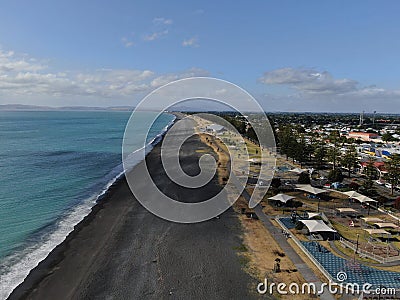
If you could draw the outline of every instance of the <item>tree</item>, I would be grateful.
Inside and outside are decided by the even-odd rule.
[[[286,159],[288,159],[288,158],[291,148],[293,141],[293,130],[291,126],[289,125],[285,125],[287,126],[281,126],[279,129],[278,135],[277,135],[281,153],[286,155]]]
[[[357,191],[359,189],[360,185],[356,182],[352,181],[349,185],[349,188],[352,190]]]
[[[252,128],[254,127],[249,127],[247,130],[246,134],[249,139],[257,143],[258,145],[259,143],[258,138],[256,133],[254,129]]]
[[[303,206],[303,202],[291,199],[292,200],[288,200],[286,204],[287,207],[296,208],[302,207]]]
[[[314,151],[314,157],[316,162],[319,169],[322,167],[325,157],[326,159],[327,152],[325,146],[326,145],[322,142],[321,142],[317,144]]]
[[[397,209],[400,209],[400,197],[397,197],[394,203],[394,207]]]
[[[367,162],[363,172],[365,176],[366,174],[367,179],[370,179],[371,181],[377,178],[377,170],[375,166],[375,158],[370,156]]]
[[[335,142],[332,147],[329,148],[327,154],[329,161],[332,162],[333,166],[333,168],[334,170],[339,162],[340,158],[340,151],[339,151],[337,143]]]
[[[329,173],[327,178],[332,182],[342,182],[343,180],[343,175],[340,169],[332,169]]]
[[[354,145],[351,145],[347,151],[346,152],[341,161],[341,164],[348,169],[348,177],[350,177],[351,171],[357,164],[358,163],[357,152],[357,151]]]
[[[366,175],[366,179],[363,183],[363,188],[365,192],[369,195],[371,195],[375,194],[375,189],[373,184],[373,180],[376,179],[377,173],[376,166],[375,168],[374,162],[375,164],[375,159],[372,157],[370,157],[368,161],[366,166],[364,168],[364,172],[362,172]]]
[[[293,157],[300,163],[301,167],[303,163],[307,161],[308,156],[307,149],[307,144],[305,140],[304,135],[301,135],[300,137],[293,142],[293,149],[292,147]]]
[[[327,154],[328,156],[329,161],[332,162],[333,166],[333,168],[334,170],[339,162],[340,156],[340,152],[338,148],[338,144],[340,141],[340,135],[338,131],[332,131],[329,136],[328,138],[332,145],[329,149]]]
[[[224,115],[224,119],[231,123],[237,130],[240,134],[244,135],[246,132],[246,123],[242,120],[240,120],[234,117],[226,115]]]
[[[300,174],[298,179],[298,183],[301,184],[310,184],[310,177],[308,173],[304,172]]]
[[[281,184],[281,179],[276,177],[272,179],[271,182],[271,187],[275,190],[276,190],[280,187],[282,183]]]
[[[308,157],[309,162],[310,161],[312,160],[312,156],[315,155],[315,152],[320,143],[315,137],[316,136],[312,135],[308,143],[306,143],[306,153]]]
[[[394,187],[398,185],[400,181],[400,155],[398,154],[393,154],[390,159],[385,165],[388,173],[387,175],[388,181],[391,185],[391,195],[393,195],[394,189]]]
[[[390,141],[394,141],[398,140],[391,135],[393,134],[388,133],[384,133],[386,134],[383,134],[381,138],[382,138],[382,141],[386,142]]]

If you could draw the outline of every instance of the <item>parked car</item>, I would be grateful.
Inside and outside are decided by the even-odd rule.
[[[337,189],[344,188],[347,186],[339,182],[335,182],[333,183],[332,183],[330,187],[334,189]]]
[[[374,182],[377,183],[379,185],[385,185],[385,183],[383,181],[377,180]]]

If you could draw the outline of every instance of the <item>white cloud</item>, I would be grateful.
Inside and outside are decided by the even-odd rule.
[[[18,56],[12,51],[4,51],[0,49],[0,74],[3,72],[16,72],[20,71],[33,72],[45,69],[47,66],[43,64],[38,62],[34,59],[28,59],[24,56],[20,55]]]
[[[182,42],[182,46],[187,47],[199,47],[198,38],[196,37],[191,37],[193,38],[186,39]]]
[[[163,17],[158,17],[153,19],[153,23],[157,25],[161,24],[162,25],[170,25],[174,22],[173,21],[172,19],[168,19]]]
[[[164,37],[169,34],[168,26],[172,24],[174,20],[162,17],[158,17],[153,19],[153,24],[156,26],[153,26],[154,32],[146,35],[143,38],[144,41],[154,41]]]
[[[313,69],[295,68],[282,68],[267,72],[266,71],[260,81],[267,84],[287,85],[293,87],[302,92],[308,93],[329,94],[337,94],[351,92],[357,90],[358,82],[354,80],[345,78],[341,79],[335,79],[328,71],[319,72]]]
[[[12,97],[26,100],[30,98],[25,96],[45,97],[52,99],[53,97],[68,98],[72,96],[80,98],[91,97],[97,100],[102,99],[129,99],[136,95],[142,95],[149,92],[155,88],[174,80],[188,77],[209,75],[207,71],[195,68],[175,73],[161,74],[157,74],[150,70],[120,69],[101,69],[90,71],[67,71],[49,72],[49,68],[26,56],[20,57],[11,52],[5,52],[0,50],[0,103],[8,103]]]
[[[132,40],[125,37],[122,37],[121,40],[122,44],[127,48],[129,48],[133,46],[134,44]]]
[[[155,78],[151,81],[151,86],[155,88],[166,84],[173,81],[180,79],[194,77],[203,77],[208,76],[210,75],[208,71],[202,69],[196,68],[192,68],[185,71],[177,73],[171,73],[162,75]]]
[[[335,79],[328,71],[319,72],[314,69],[296,68],[282,68],[271,71],[265,72],[263,76],[259,79],[262,83],[276,85],[285,85],[294,88],[303,95],[310,96],[315,96],[319,97],[325,95],[329,96],[342,97],[398,97],[400,94],[400,90],[388,90],[374,86],[361,87],[358,81],[346,78]]]
[[[265,97],[266,101],[270,104],[276,102],[276,110],[318,111],[342,111],[351,112],[371,109],[372,110],[391,111],[400,109],[400,90],[388,89],[381,88],[374,86],[361,86],[359,82],[355,80],[346,78],[335,78],[327,71],[320,72],[314,69],[296,68],[283,68],[265,72],[259,81],[268,85],[281,85],[289,87],[295,90],[296,94],[289,93],[286,95],[281,95],[274,97],[269,96]]]
[[[168,30],[162,30],[164,31],[155,32],[151,34],[145,35],[143,39],[146,41],[152,41],[157,40],[167,35],[168,34]]]

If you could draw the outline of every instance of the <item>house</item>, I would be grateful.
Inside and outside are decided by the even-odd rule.
[[[363,141],[370,141],[378,138],[379,136],[379,135],[375,133],[361,132],[356,132],[352,131],[351,133],[350,131],[347,137],[350,138],[359,139]]]
[[[387,175],[387,171],[385,167],[385,163],[381,161],[377,161],[375,162],[374,163],[374,167],[375,167],[377,171],[378,177],[380,180],[386,173]],[[363,162],[361,162],[361,166],[360,173],[364,173],[364,171],[369,162],[365,161]]]

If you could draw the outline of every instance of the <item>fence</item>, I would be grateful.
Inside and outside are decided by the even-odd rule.
[[[323,274],[328,280],[334,282],[334,281],[331,275],[325,269],[315,258],[302,244],[292,233],[291,238],[295,243],[303,252],[314,264]],[[279,217],[278,216],[275,220],[285,231],[289,231],[288,230],[284,224],[280,221]]]
[[[353,251],[357,251],[361,255],[376,261],[380,263],[387,263],[391,262],[400,261],[400,256],[384,257],[375,254],[365,250],[358,248],[357,250],[357,245],[354,244],[348,241],[341,237],[340,236],[340,241],[343,246],[352,249]]]

